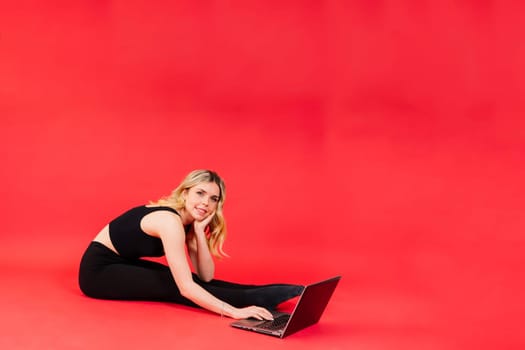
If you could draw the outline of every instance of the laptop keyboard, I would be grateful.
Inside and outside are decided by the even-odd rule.
[[[267,321],[256,326],[259,328],[261,328],[269,330],[277,330],[281,329],[285,326],[288,321],[290,317],[291,316],[286,314],[278,317],[271,321]]]

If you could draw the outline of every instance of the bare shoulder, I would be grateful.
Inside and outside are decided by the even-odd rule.
[[[181,218],[176,214],[170,211],[164,210],[159,210],[148,214],[143,217],[140,224],[143,231],[148,234],[156,237],[160,237],[167,234],[175,234],[179,233],[184,235],[184,228],[182,224]]]

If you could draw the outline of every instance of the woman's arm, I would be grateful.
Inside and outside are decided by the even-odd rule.
[[[252,306],[244,308],[237,308],[213,296],[193,281],[191,271],[185,253],[185,233],[180,218],[174,214],[167,212],[156,212],[154,217],[145,218],[144,226],[148,231],[156,234],[162,240],[168,264],[178,288],[182,295],[202,307],[213,312],[230,317],[238,319],[251,317],[259,319],[273,319],[272,314],[262,307]]]
[[[197,274],[201,280],[208,282],[212,280],[214,276],[215,267],[213,259],[209,250],[208,244],[205,231],[214,214],[213,212],[212,214],[202,221],[195,221],[191,232],[186,239],[189,255]]]

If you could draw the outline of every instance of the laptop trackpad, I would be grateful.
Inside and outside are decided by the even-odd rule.
[[[239,326],[254,327],[255,327],[268,321],[264,320],[258,320],[254,318],[250,318],[248,319],[244,319],[236,320],[234,323]]]

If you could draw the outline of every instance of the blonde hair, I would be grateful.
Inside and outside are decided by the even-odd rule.
[[[223,250],[223,245],[226,238],[226,225],[223,213],[223,207],[225,199],[225,186],[224,182],[216,172],[209,170],[198,169],[191,172],[187,175],[177,188],[174,189],[169,196],[164,197],[155,202],[150,202],[152,204],[171,207],[178,211],[185,207],[185,201],[182,195],[183,192],[203,182],[207,183],[212,182],[218,185],[220,192],[215,214],[208,226],[208,230],[207,241],[211,254],[219,258],[228,256]]]

